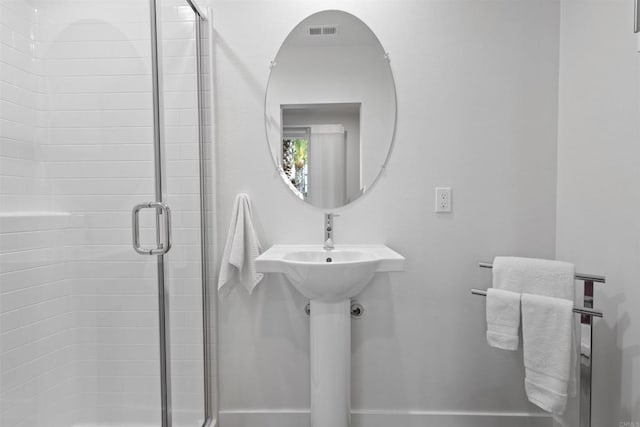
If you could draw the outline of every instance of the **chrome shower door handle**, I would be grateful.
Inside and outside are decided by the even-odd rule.
[[[162,255],[167,253],[171,248],[171,211],[168,205],[160,202],[149,202],[135,205],[132,212],[132,235],[133,247],[136,252],[142,255]],[[161,222],[157,221],[156,229],[157,245],[155,248],[143,248],[140,244],[140,237],[139,214],[142,209],[155,209],[157,218],[163,217],[162,236],[161,238],[159,229]]]
[[[634,0],[634,33],[639,33],[640,31],[640,18],[638,15],[640,11],[638,5],[639,0]]]

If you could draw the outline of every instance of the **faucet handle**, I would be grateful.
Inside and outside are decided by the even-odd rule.
[[[327,212],[326,214],[325,212],[325,219],[326,229],[327,233],[332,231],[333,223],[334,218],[339,216],[341,215],[337,214],[331,212]]]

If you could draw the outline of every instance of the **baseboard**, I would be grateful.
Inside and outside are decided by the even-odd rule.
[[[457,412],[417,411],[353,410],[351,420],[351,427],[466,427],[553,427],[552,418],[546,414],[532,413],[482,412]],[[309,426],[309,410],[224,410],[219,413],[219,427],[304,427]]]

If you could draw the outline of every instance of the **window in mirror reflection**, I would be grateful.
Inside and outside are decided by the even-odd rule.
[[[281,105],[282,123],[282,168],[298,197],[315,205],[330,208],[342,206],[361,194],[361,184],[360,103],[335,103],[333,104],[297,104]]]
[[[308,178],[308,164],[309,128],[286,128],[282,144],[282,170],[298,193],[298,196],[303,200],[307,198]]]

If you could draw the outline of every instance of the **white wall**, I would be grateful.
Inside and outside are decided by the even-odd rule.
[[[640,194],[638,187],[640,172],[638,161],[640,154],[640,55],[636,51],[636,40],[632,33],[633,15],[633,2],[596,0],[584,1],[563,0],[561,26],[559,127],[558,150],[558,195],[557,254],[559,258],[575,262],[579,270],[607,276],[607,284],[596,286],[595,305],[604,310],[605,319],[595,321],[593,350],[594,376],[594,426],[637,425],[640,421],[640,314],[638,310],[640,266],[639,260],[640,244]]]
[[[487,286],[490,277],[476,263],[500,254],[553,257],[555,253],[557,79],[559,7],[556,1],[516,2],[506,0],[487,2],[428,1],[307,1],[215,1],[216,133],[219,159],[219,227],[226,231],[235,193],[249,192],[263,244],[322,242],[322,212],[295,199],[274,170],[264,132],[263,100],[271,62],[289,31],[303,18],[319,10],[337,8],[355,14],[371,27],[390,54],[398,91],[398,124],[396,144],[387,172],[369,194],[343,210],[335,225],[337,243],[385,243],[406,256],[406,272],[378,277],[359,298],[367,310],[363,319],[353,322],[353,409],[364,418],[370,423],[422,425],[485,425],[500,426],[549,425],[548,417],[522,419],[529,413],[540,413],[524,398],[521,355],[489,350],[484,339],[484,301],[469,294],[469,288]],[[306,301],[278,277],[267,277],[251,297],[239,292],[220,302],[220,400],[222,426],[304,425],[309,407],[309,323],[302,310]],[[434,215],[433,188],[442,185],[453,186],[454,214]],[[513,418],[496,416],[513,413]]]

